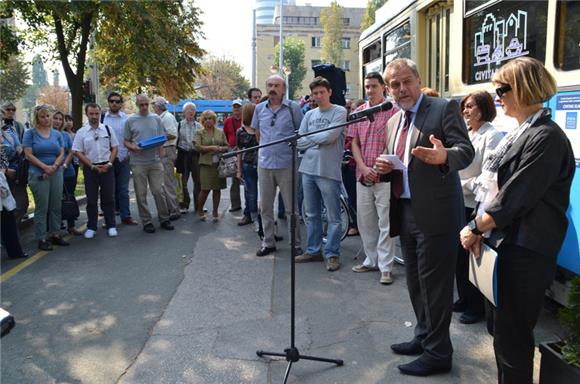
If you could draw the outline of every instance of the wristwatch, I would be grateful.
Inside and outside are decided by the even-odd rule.
[[[474,235],[481,235],[484,233],[478,229],[477,226],[475,219],[474,219],[467,223],[467,225],[468,227]]]
[[[109,167],[107,168],[112,168],[113,167],[113,163],[112,162],[108,162],[106,165]]]

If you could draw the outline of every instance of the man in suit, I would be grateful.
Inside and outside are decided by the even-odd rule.
[[[385,68],[384,76],[389,92],[401,110],[388,121],[387,153],[395,155],[405,164],[406,169],[402,171],[393,171],[394,164],[383,157],[378,158],[376,164],[377,171],[381,174],[393,173],[392,177],[390,222],[392,236],[400,235],[403,254],[405,261],[407,283],[412,304],[417,320],[414,337],[411,341],[392,345],[391,350],[400,355],[420,355],[415,361],[397,366],[402,374],[423,376],[450,371],[452,364],[452,346],[449,333],[449,328],[452,312],[453,282],[458,243],[457,231],[465,222],[462,191],[457,171],[468,166],[474,157],[474,151],[467,134],[467,130],[456,101],[426,96],[421,93],[421,80],[415,63],[407,59],[396,59]]]

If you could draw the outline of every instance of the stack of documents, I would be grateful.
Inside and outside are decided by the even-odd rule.
[[[469,256],[469,280],[493,305],[497,307],[497,254],[492,248],[482,243],[481,248],[481,255],[478,259],[472,252]]]

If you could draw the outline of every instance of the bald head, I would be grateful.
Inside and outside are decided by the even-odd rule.
[[[269,102],[280,103],[285,95],[286,89],[286,84],[284,78],[279,75],[275,74],[269,77],[266,82],[266,91],[268,95]]]

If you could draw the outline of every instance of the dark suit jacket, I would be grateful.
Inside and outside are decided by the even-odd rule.
[[[514,244],[551,257],[555,260],[565,236],[568,224],[566,213],[569,203],[570,189],[575,170],[575,161],[570,142],[560,127],[548,116],[544,116],[524,131],[502,159],[498,172],[498,181],[499,193],[485,211],[492,216],[497,226],[490,240],[492,245],[497,247],[502,241],[508,244]]]
[[[474,150],[468,136],[467,129],[460,113],[458,103],[454,100],[449,100],[424,96],[416,115],[412,133],[410,149],[418,146],[433,147],[428,138],[432,134],[442,141],[447,150],[448,158],[448,164],[441,166],[427,164],[412,156],[408,165],[409,184],[411,195],[411,206],[419,229],[427,235],[435,235],[459,231],[465,220],[463,196],[458,171],[468,166],[474,158]],[[395,140],[404,112],[401,110],[390,119],[388,123],[387,153],[395,155]],[[400,217],[397,200],[392,198],[390,214],[391,218],[390,225],[392,237],[400,233]]]

